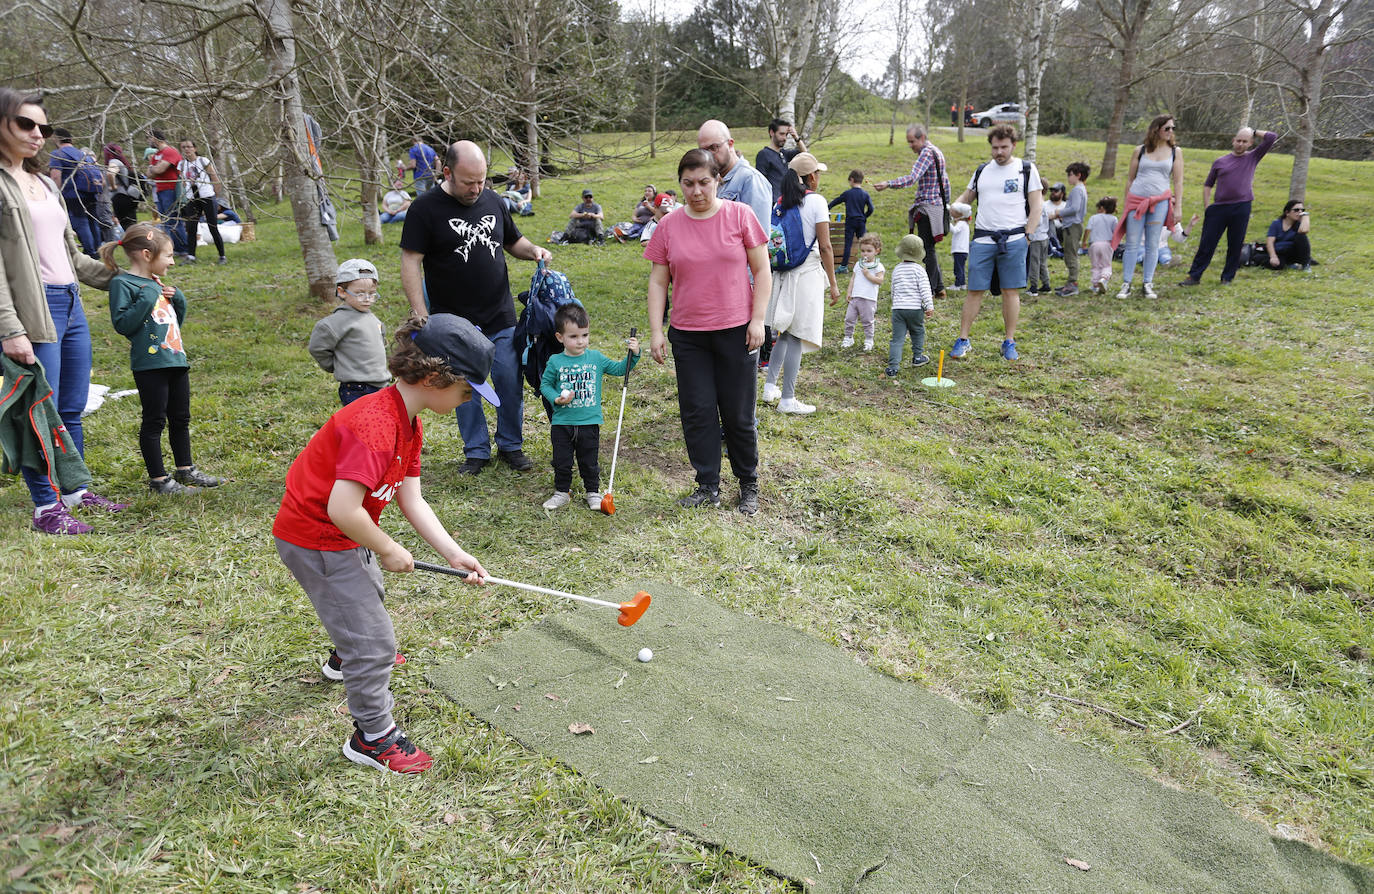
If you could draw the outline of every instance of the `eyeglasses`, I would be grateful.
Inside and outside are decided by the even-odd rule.
[[[13,119],[20,131],[27,132],[37,129],[44,138],[50,138],[54,132],[54,127],[49,124],[41,124],[25,116],[14,116]]]
[[[725,144],[721,142],[717,142],[703,147],[699,147],[713,155],[719,151]]]
[[[371,291],[355,292],[345,287],[343,291],[350,296],[361,301],[375,301],[379,296],[379,291]]]

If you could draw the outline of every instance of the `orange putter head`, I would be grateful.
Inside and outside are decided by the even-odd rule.
[[[632,626],[643,614],[651,602],[651,595],[644,591],[639,591],[632,600],[620,604],[620,613],[617,622],[622,626]]]
[[[610,515],[614,515],[616,510],[612,493],[608,492],[602,496],[600,504],[600,510],[605,514]]]

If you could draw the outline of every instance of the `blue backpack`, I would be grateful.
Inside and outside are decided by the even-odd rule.
[[[82,159],[77,164],[73,174],[75,187],[80,192],[99,192],[104,186],[103,170],[92,153],[83,153]]]
[[[536,394],[540,394],[547,414],[552,418],[552,405],[540,393],[541,380],[549,357],[563,349],[555,336],[554,318],[559,308],[567,304],[580,304],[567,277],[561,273],[547,268],[544,261],[540,261],[532,278],[529,290],[520,293],[518,297],[524,307],[520,314],[513,335],[513,343],[520,357],[524,378]]]
[[[803,234],[800,204],[783,210],[780,198],[774,205],[771,213],[768,249],[770,265],[773,270],[790,270],[804,262],[817,241],[813,238],[810,244],[806,243]]]

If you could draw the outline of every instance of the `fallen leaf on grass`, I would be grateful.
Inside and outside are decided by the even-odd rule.
[[[238,666],[228,666],[211,681],[211,685],[219,685],[225,681],[233,671],[243,669]]]
[[[580,722],[574,722],[568,726],[569,732],[575,735],[594,734],[594,730],[592,726],[586,723]]]
[[[458,822],[459,817],[456,813],[448,812],[443,815],[443,822],[447,825],[453,825]]]
[[[638,763],[643,764],[649,764],[657,762],[659,759],[657,755],[647,757],[639,761]]]
[[[1089,864],[1083,861],[1071,858],[1065,858],[1066,863],[1071,866],[1082,871],[1087,871],[1091,868]]]
[[[547,693],[545,696],[546,699],[554,701],[558,701],[560,696],[551,693]]]
[[[7,874],[9,881],[13,882],[23,877],[29,870],[33,868],[33,862],[26,862],[10,869]]]

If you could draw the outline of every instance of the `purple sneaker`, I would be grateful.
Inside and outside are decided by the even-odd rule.
[[[63,504],[59,502],[58,504],[37,514],[33,519],[32,524],[33,529],[43,533],[57,535],[80,535],[92,532],[93,528],[74,518]]]
[[[113,513],[123,511],[130,504],[118,503],[88,490],[82,494],[80,503],[74,508],[89,509]]]

